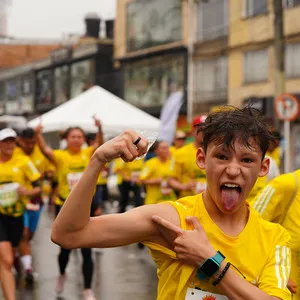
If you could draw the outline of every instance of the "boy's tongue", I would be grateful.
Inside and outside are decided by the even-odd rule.
[[[235,188],[232,188],[222,187],[221,192],[222,203],[225,210],[228,211],[232,210],[238,202],[240,194],[239,189]]]

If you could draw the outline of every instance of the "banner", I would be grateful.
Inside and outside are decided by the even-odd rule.
[[[171,146],[172,144],[174,139],[176,128],[177,121],[180,109],[183,103],[183,92],[179,91],[181,92],[175,92],[171,93],[169,97],[163,106],[162,109],[160,118],[161,122],[160,132],[159,136],[159,140],[163,140],[168,142]]]

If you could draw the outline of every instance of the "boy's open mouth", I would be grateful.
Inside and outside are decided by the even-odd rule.
[[[223,206],[225,210],[229,211],[234,208],[237,203],[238,203],[240,194],[241,194],[242,189],[238,184],[230,183],[226,183],[221,185],[221,198]]]

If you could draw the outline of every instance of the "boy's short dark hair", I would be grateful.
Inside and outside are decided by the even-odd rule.
[[[22,129],[24,130],[20,131],[19,136],[20,138],[29,139],[35,137],[35,133],[34,129],[30,128],[25,128],[27,129]]]
[[[251,107],[246,107],[241,109],[230,106],[225,106],[220,111],[209,114],[205,121],[197,126],[198,128],[198,133],[203,131],[203,138],[202,147],[206,153],[208,145],[212,142],[222,145],[223,144],[224,148],[233,147],[235,140],[238,139],[249,149],[253,149],[250,139],[253,138],[262,152],[262,157],[263,159],[269,147],[270,143],[274,142],[275,138],[272,134],[269,128],[263,120],[260,111]]]

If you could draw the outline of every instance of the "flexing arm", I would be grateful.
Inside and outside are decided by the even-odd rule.
[[[79,181],[70,194],[54,223],[51,238],[51,240],[65,248],[106,247],[113,247],[132,243],[145,240],[155,241],[167,246],[167,242],[161,241],[157,229],[150,218],[155,214],[166,216],[167,214],[169,222],[179,223],[179,218],[174,208],[169,204],[143,206],[132,210],[124,214],[108,215],[94,218],[90,218],[90,208],[94,189],[100,171],[104,165],[117,157],[121,156],[126,161],[131,161],[145,153],[147,149],[147,142],[144,138],[140,141],[137,148],[133,145],[133,141],[137,139],[137,134],[133,132],[128,132],[107,142],[97,149],[92,157],[88,166]]]
[[[44,156],[48,158],[49,161],[55,165],[55,160],[53,150],[52,148],[48,146],[42,134],[42,125],[40,124],[35,128],[36,136],[36,140],[39,147]]]

